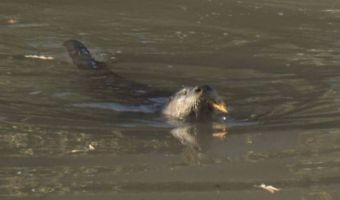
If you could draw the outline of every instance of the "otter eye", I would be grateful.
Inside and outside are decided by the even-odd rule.
[[[203,90],[199,87],[195,89],[194,92],[197,93],[201,92]]]

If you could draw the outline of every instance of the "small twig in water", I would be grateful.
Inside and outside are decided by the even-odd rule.
[[[262,184],[258,186],[255,186],[261,188],[264,190],[268,192],[273,194],[280,191],[282,189],[278,188],[274,187],[275,186]]]

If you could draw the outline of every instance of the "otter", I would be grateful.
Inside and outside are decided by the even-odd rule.
[[[109,88],[114,95],[120,96],[120,101],[127,103],[142,103],[153,97],[157,96],[158,97],[163,95],[165,91],[160,91],[149,86],[126,79],[110,70],[105,63],[95,60],[88,49],[82,43],[77,40],[66,40],[63,44],[72,60],[75,65],[85,73],[87,77],[91,78],[91,82],[98,86],[96,89],[105,89]],[[162,108],[160,111],[167,118],[179,120],[197,120],[210,118],[215,112],[228,113],[228,111],[224,102],[215,89],[207,85],[199,85],[201,86],[187,87],[183,88],[170,97],[167,103]]]
[[[201,119],[210,118],[212,114],[215,110],[224,113],[228,113],[225,104],[221,98],[213,88],[207,85],[201,85],[203,86],[186,87],[182,89],[176,93],[171,97],[170,96],[168,103],[164,107],[162,111],[163,115],[169,116],[176,119]]]

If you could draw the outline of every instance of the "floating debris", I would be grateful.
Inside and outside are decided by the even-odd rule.
[[[95,149],[94,145],[90,144],[89,143],[88,149],[89,147],[89,151],[94,151]]]
[[[327,9],[326,10],[322,10],[323,12],[332,13],[330,14],[335,14],[340,13],[340,10],[338,9]]]
[[[50,56],[38,55],[27,55],[23,56],[26,58],[30,58],[44,60],[54,60],[54,57]]]
[[[211,135],[215,138],[216,138],[220,140],[224,140],[226,138],[227,132],[216,132],[218,133],[214,133]]]
[[[33,91],[28,94],[30,95],[38,95],[42,93],[42,91]]]
[[[84,152],[84,150],[76,149],[72,150],[69,152],[74,153],[79,153]]]
[[[0,19],[0,25],[13,25],[18,23],[18,20],[15,18],[7,18],[5,19]]]
[[[274,187],[275,186],[262,184],[258,186],[257,187],[261,188],[266,191],[273,194],[280,191],[282,189],[278,188]]]
[[[18,21],[14,18],[10,18],[12,19],[8,19],[7,22],[6,20],[7,24],[16,24],[17,22]]]
[[[86,147],[82,149],[74,149],[69,152],[71,153],[84,153],[96,150],[95,146],[97,145],[96,143],[92,143],[90,144]]]

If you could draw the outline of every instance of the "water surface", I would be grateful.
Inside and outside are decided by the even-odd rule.
[[[331,200],[339,199],[340,173],[340,112],[339,107],[340,67],[340,3],[333,0],[303,0],[299,1],[257,0],[229,1],[225,0],[123,1],[42,1],[2,0],[0,4],[0,92],[0,158],[0,199],[26,198],[61,199],[267,199],[314,199]],[[177,127],[163,119],[151,105],[129,106],[120,103],[116,95],[94,89],[71,63],[61,42],[71,38],[83,41],[91,50],[97,59],[107,62],[112,70],[125,77],[171,93],[186,85],[208,84],[216,88],[232,110],[230,116],[223,124],[223,131],[228,134],[223,140],[212,137],[213,130],[196,128],[191,125]],[[256,187],[263,183],[281,188],[281,192],[271,195]],[[24,55],[44,55],[56,57],[51,61],[24,58]],[[165,99],[157,99],[156,106]]]

